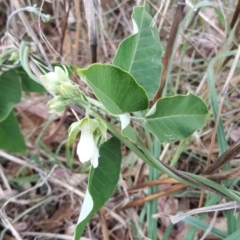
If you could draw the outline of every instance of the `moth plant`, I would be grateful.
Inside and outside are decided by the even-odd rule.
[[[64,111],[67,105],[74,106],[85,110],[85,117],[71,124],[68,133],[68,146],[77,141],[77,154],[82,164],[90,160],[91,166],[88,181],[88,186],[76,229],[74,239],[80,239],[85,227],[92,215],[98,211],[111,196],[117,184],[121,170],[121,144],[125,144],[129,149],[150,166],[188,185],[194,185],[193,183],[171,171],[172,170],[158,160],[160,152],[156,155],[153,149],[153,143],[160,149],[160,143],[169,143],[185,139],[192,135],[196,130],[202,128],[209,113],[206,105],[202,99],[190,92],[186,95],[178,95],[161,98],[151,105],[155,95],[160,86],[162,48],[157,28],[151,15],[142,6],[134,8],[132,16],[134,29],[133,34],[120,43],[115,56],[111,64],[102,64],[98,63],[92,64],[85,69],[77,68],[77,72],[81,80],[85,82],[93,92],[96,98],[85,95],[76,84],[69,79],[68,71],[62,67],[55,67],[54,71],[40,77],[47,90],[56,96],[47,103],[52,113],[58,113]],[[147,133],[149,137],[147,147],[141,139],[140,131]],[[115,121],[106,121],[105,115],[109,116]],[[138,130],[133,127],[135,122],[140,126]],[[81,133],[79,141],[78,133]],[[118,125],[122,127],[120,131]]]

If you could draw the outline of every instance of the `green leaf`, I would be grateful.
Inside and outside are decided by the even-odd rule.
[[[226,238],[224,239],[227,240],[239,240],[240,238],[240,229],[239,229],[233,233]]]
[[[100,147],[100,153],[99,164],[97,168],[91,168],[90,176],[89,177],[88,190],[85,197],[82,207],[80,215],[78,224],[75,231],[74,240],[79,240],[83,232],[88,221],[89,221],[93,214],[97,212],[105,203],[111,196],[117,184],[119,178],[121,163],[121,145],[119,140],[115,138],[111,138]]]
[[[215,182],[211,180],[206,178],[199,175],[197,175],[187,172],[185,172],[186,175],[200,183],[212,189],[213,191],[216,190],[216,194],[215,195],[219,193],[217,192],[221,192],[224,195],[228,197],[228,199],[230,199],[237,202],[238,203],[240,203],[240,198],[239,194],[238,194],[230,189],[226,188],[226,187]]]
[[[126,114],[119,115],[119,117],[121,124],[121,131],[122,135],[126,137],[133,142],[137,142],[137,137],[131,125],[130,126],[131,118],[129,113],[124,113]]]
[[[26,151],[26,145],[22,134],[19,128],[17,119],[16,118],[12,111],[7,118],[3,121],[0,124],[0,149],[3,149],[10,152],[15,152],[22,153]]]
[[[209,224],[205,223],[205,222],[195,218],[191,216],[188,216],[181,221],[183,221],[190,224],[190,225],[195,226],[198,230],[203,229],[201,230],[207,231],[209,227]],[[210,233],[214,235],[220,239],[224,239],[226,240],[227,234],[214,227],[213,226],[210,230]],[[238,237],[236,240],[239,239]],[[190,239],[192,239],[191,237]]]
[[[19,67],[14,69],[17,73],[21,79],[22,89],[22,90],[26,92],[30,92],[45,93],[46,91],[46,90],[43,86],[32,79],[29,76],[22,67]]]
[[[39,176],[38,174],[34,174],[29,176],[25,176],[10,178],[9,180],[10,182],[19,183],[17,184],[26,183],[34,183],[38,182],[40,177]]]
[[[134,78],[130,74],[115,66],[107,64],[94,64],[85,69],[79,69],[78,72],[81,75],[85,76],[88,84],[91,88],[96,96],[110,113],[118,115],[129,112],[133,112],[148,109],[148,99],[146,93],[142,87],[137,84]]]
[[[157,102],[149,112],[145,120],[146,125],[149,130],[157,137],[160,142],[173,142],[179,140],[184,139],[188,137],[195,131],[202,128],[204,126],[205,120],[208,114],[208,110],[206,105],[200,98],[195,95],[191,93],[187,95],[181,95],[170,97],[163,98],[157,101]]]
[[[8,71],[3,73],[0,77],[0,122],[4,120],[9,114],[15,105],[21,101],[21,89],[20,80],[18,76],[14,71],[15,70],[10,70]]]
[[[132,74],[138,83],[140,85],[145,89],[150,100],[154,97],[159,87],[160,83],[160,78],[162,67],[161,63],[162,49],[160,41],[157,27],[153,24],[153,20],[151,16],[145,11],[144,7],[135,7],[132,17],[133,18],[134,26],[137,27],[138,32],[124,40],[119,46],[115,57],[113,61],[113,64]]]

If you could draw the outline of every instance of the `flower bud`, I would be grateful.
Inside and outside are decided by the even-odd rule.
[[[61,68],[56,66],[54,69],[54,72],[50,72],[44,75],[40,76],[40,78],[43,84],[49,92],[53,94],[57,94],[58,92],[58,88],[61,84],[62,83],[66,82],[70,82],[70,80],[67,73]]]
[[[65,110],[66,106],[66,100],[60,96],[57,96],[55,97],[48,102],[47,105],[49,106],[51,114],[52,113],[59,113]]]
[[[61,85],[57,87],[59,93],[63,98],[68,99],[72,99],[77,97],[82,94],[81,93],[78,86],[74,85],[70,82],[63,82],[65,83],[61,83]]]

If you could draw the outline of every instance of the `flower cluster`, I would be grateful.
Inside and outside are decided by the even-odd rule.
[[[101,143],[107,139],[106,132],[107,134],[107,126],[102,120],[98,119],[90,119],[89,117],[85,117],[80,121],[74,122],[69,128],[68,145],[71,145],[75,140],[78,134],[81,130],[81,135],[80,140],[77,146],[77,154],[81,162],[84,163],[90,161],[93,167],[96,168],[98,165],[99,151],[98,147]],[[55,67],[54,71],[41,76],[40,78],[43,84],[49,92],[53,94],[55,97],[49,101],[47,105],[50,107],[50,111],[54,113],[58,113],[63,111],[67,104],[82,99],[86,100],[84,94],[80,91],[78,86],[74,85],[69,78],[66,68],[65,67],[65,71],[59,67]]]
[[[44,75],[40,76],[40,80],[41,80],[43,84],[50,93],[54,95],[59,93],[58,88],[59,87],[60,87],[62,83],[67,83],[65,82],[71,83],[71,79],[70,81],[66,68],[65,71],[61,68],[56,66],[54,69],[54,72],[50,72]]]
[[[47,104],[50,108],[50,112],[55,113],[63,112],[66,107],[66,105],[70,103],[75,101],[76,99],[83,98],[83,94],[80,90],[78,86],[73,83],[72,82],[69,78],[69,76],[66,67],[64,71],[62,68],[56,66],[54,69],[54,72],[50,72],[44,75],[40,76],[40,79],[43,84],[48,91],[53,95],[55,95],[56,96],[47,103]]]

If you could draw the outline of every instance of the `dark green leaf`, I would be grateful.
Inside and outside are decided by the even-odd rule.
[[[43,86],[32,79],[29,76],[22,67],[17,67],[19,68],[15,68],[15,70],[21,79],[22,86],[22,90],[26,92],[35,92],[42,93],[46,92],[46,90]]]
[[[81,211],[86,211],[85,217],[82,221],[78,223],[75,232],[74,240],[79,240],[83,232],[88,221],[89,221],[93,214],[97,212],[105,203],[111,196],[117,184],[119,178],[121,163],[121,145],[119,140],[115,138],[111,138],[111,139],[104,143],[100,148],[100,153],[99,164],[97,168],[92,168],[90,173],[88,186],[88,190],[92,198],[93,204],[88,210],[88,205],[91,201],[85,202],[85,206],[83,202],[83,207]]]
[[[7,118],[3,121],[0,124],[0,149],[2,149],[6,150],[10,152],[17,152],[21,153],[26,151],[26,145],[22,134],[19,128],[17,119],[16,118],[12,111]]]
[[[136,82],[134,78],[130,74],[115,66],[107,64],[94,64],[85,69],[79,69],[78,72],[81,75],[85,76],[87,82],[97,97],[109,112],[113,114],[119,115],[124,113],[138,111],[147,109],[148,105],[148,99],[145,90],[140,86]]]
[[[8,71],[3,73],[0,77],[0,122],[4,120],[9,114],[15,105],[21,101],[21,88],[20,79],[18,75],[16,74],[14,70],[10,70]]]
[[[138,29],[137,33],[129,37],[122,42],[119,46],[118,50],[114,59],[113,64],[132,74],[137,82],[145,89],[150,100],[153,98],[160,85],[160,78],[162,67],[161,63],[162,49],[159,37],[159,33],[157,28],[153,21],[152,17],[145,11],[144,7],[135,7],[132,17]]]

